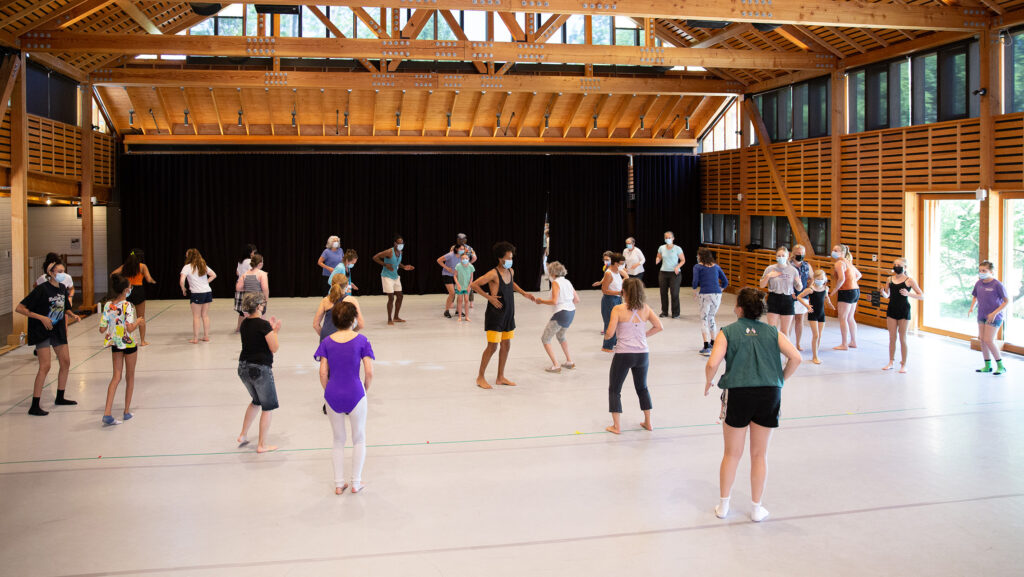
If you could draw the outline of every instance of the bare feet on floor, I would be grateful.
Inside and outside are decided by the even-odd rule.
[[[483,376],[478,376],[476,381],[477,386],[483,389],[492,389],[492,387]]]
[[[798,344],[796,348],[797,348],[798,351],[803,351],[804,349]]]
[[[147,346],[150,344],[146,341],[142,341],[140,344],[140,346]]]
[[[194,338],[193,339],[189,339],[188,342],[191,344],[197,344],[198,342],[198,340]]]
[[[358,493],[365,489],[366,485],[360,482],[353,482],[351,489],[352,493]]]
[[[905,374],[908,372],[907,368],[905,364],[901,364],[900,368],[898,372],[898,373]]]
[[[279,448],[277,446],[261,445],[257,447],[257,453],[262,453],[275,451]]]
[[[891,361],[880,370],[887,371],[893,369],[894,363],[895,362]]]
[[[834,347],[833,346],[833,350],[842,351],[848,350],[848,347],[845,345],[839,345]]]
[[[606,427],[606,431],[610,432],[617,435],[621,433],[620,429],[615,427],[614,425],[612,426]]]
[[[210,338],[207,336],[205,336],[200,339],[201,340],[204,342],[210,342]]]
[[[398,323],[402,323],[406,322],[405,320],[397,317],[395,317],[394,320],[394,322]]]
[[[509,386],[516,386],[516,383],[515,383],[504,377],[499,377],[496,381],[497,386],[498,385]]]
[[[238,444],[239,448],[240,447],[246,446],[249,442],[249,441],[244,435],[240,435],[236,440]]]
[[[811,361],[815,364],[821,364],[821,360],[817,357],[814,357]]]
[[[394,321],[390,320],[388,320],[387,324],[390,325],[394,325]]]
[[[849,345],[849,348],[857,348],[857,344],[855,342],[851,342]]]
[[[653,431],[653,427],[650,421],[646,421],[641,424],[643,428],[649,431]]]
[[[335,494],[337,495],[341,495],[350,487],[347,483],[343,485],[343,486],[335,488]]]

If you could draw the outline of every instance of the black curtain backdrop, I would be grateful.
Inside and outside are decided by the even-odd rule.
[[[447,251],[461,231],[480,256],[476,266],[479,275],[495,265],[490,249],[495,242],[506,239],[516,245],[517,282],[526,290],[540,289],[544,211],[550,210],[553,259],[562,260],[581,289],[600,277],[600,254],[605,250],[621,250],[625,235],[626,158],[612,156],[427,154],[423,155],[211,154],[125,155],[120,159],[124,248],[144,248],[147,263],[159,284],[146,290],[151,298],[179,298],[178,277],[187,248],[198,248],[219,277],[213,284],[216,297],[232,296],[238,252],[245,243],[253,242],[266,259],[265,269],[270,273],[272,296],[298,297],[319,295],[324,280],[316,263],[329,235],[339,235],[343,249],[355,248],[360,256],[352,275],[360,294],[381,294],[380,271],[371,256],[390,247],[393,233],[403,234],[406,246],[404,263],[416,265],[416,271],[401,272],[406,293],[443,293],[437,258]],[[671,181],[657,189],[659,198],[672,194]],[[645,238],[641,248],[657,247]]]
[[[551,248],[548,261],[558,261],[567,267],[569,278],[578,289],[587,290],[593,282],[602,279],[602,253],[607,250],[620,253],[625,247],[627,212],[628,156],[568,156],[550,157],[550,191],[548,197]]]
[[[658,248],[664,243],[663,233],[670,230],[674,232],[676,244],[683,249],[687,263],[682,270],[682,285],[687,286],[692,283],[692,266],[696,261],[696,252],[700,242],[700,181],[697,156],[635,156],[633,161],[636,221],[636,241],[647,259],[645,278],[646,286],[658,286],[658,267],[654,264]]]

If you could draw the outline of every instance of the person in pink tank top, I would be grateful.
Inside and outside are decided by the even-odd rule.
[[[613,420],[613,425],[605,429],[611,433],[620,434],[620,419],[622,411],[621,398],[621,390],[627,374],[631,371],[636,392],[645,418],[642,426],[649,431],[653,430],[651,419],[652,404],[646,381],[649,364],[649,351],[646,338],[664,330],[658,317],[646,303],[644,284],[639,278],[629,278],[622,283],[622,296],[623,302],[612,309],[605,336],[606,340],[616,337],[609,375],[609,405]]]

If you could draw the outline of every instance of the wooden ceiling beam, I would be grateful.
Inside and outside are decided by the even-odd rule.
[[[450,10],[442,10],[438,11],[441,16],[447,23],[449,27],[458,39],[464,42],[468,42],[469,40],[459,22]],[[484,62],[479,60],[474,60],[472,63],[479,73],[483,74],[487,72],[487,68]]]
[[[563,138],[567,137],[568,133],[571,129],[577,115],[587,95],[585,94],[580,94],[572,107],[570,112],[565,119],[562,129],[562,136]]]
[[[185,69],[170,67],[133,67],[98,70],[88,77],[89,81],[99,86],[162,86],[235,87],[264,87],[269,86],[295,88],[327,88],[364,90],[379,89],[389,90],[414,89],[453,90],[451,75],[428,73],[389,73],[387,88],[380,88],[380,79],[366,72],[316,72],[290,71],[275,75],[266,71],[214,70]],[[468,90],[492,90],[579,93],[694,94],[742,94],[743,87],[739,82],[685,77],[638,78],[626,77],[597,77],[538,75],[506,75],[499,78],[480,75],[458,75],[457,88]]]
[[[549,146],[595,146],[599,147],[618,146],[656,149],[696,147],[696,139],[679,139],[667,143],[663,140],[617,138],[611,139],[597,139],[549,137],[522,137],[517,139],[502,137],[450,137],[430,136],[426,137],[412,136],[330,136],[326,137],[286,135],[279,136],[259,135],[246,136],[236,135],[159,135],[125,135],[125,142],[127,149],[139,145],[199,145],[206,144],[229,145],[258,145],[262,144],[283,146],[364,145],[386,146],[397,145],[446,146]]]
[[[496,115],[495,124],[492,136],[497,136],[498,131],[500,128],[500,122],[505,114],[506,106],[510,100],[511,92],[505,92],[500,97],[497,109],[498,111]],[[506,135],[511,121],[511,117],[507,119],[506,118],[505,133]]]
[[[587,123],[584,133],[584,138],[589,138],[606,106],[610,100],[611,94],[603,94],[598,101],[591,116],[591,122]]]
[[[379,92],[378,90],[374,90],[370,95],[371,105],[371,136],[376,136],[376,126],[377,108],[377,104],[379,100],[377,96]]]
[[[525,103],[520,114],[520,120],[516,127],[515,134],[516,138],[520,137],[522,130],[525,125],[528,114],[529,114],[532,103],[537,93],[535,92],[530,92],[527,96]]]
[[[529,42],[544,43],[563,25],[568,18],[568,15],[556,15],[549,16],[548,21],[544,23]],[[495,74],[500,76],[504,74],[516,63],[513,59],[505,62],[502,66]]]
[[[646,117],[649,113],[655,104],[660,99],[660,95],[654,95],[652,96],[648,96],[646,104],[642,107],[640,113],[630,129],[629,138],[634,138],[636,134],[641,128],[642,125],[646,124]]]
[[[459,91],[455,91],[453,95],[446,114],[446,118],[445,137],[449,137],[452,126],[452,118],[457,100],[460,93]]]
[[[472,113],[470,117],[470,124],[466,135],[472,137],[474,129],[477,124],[477,119],[482,107],[481,105],[487,91],[480,91],[472,108]]]
[[[15,54],[8,54],[3,57],[3,61],[0,65],[0,122],[2,120],[7,111],[11,96],[20,71],[23,64],[21,55]]]
[[[158,35],[162,32],[145,13],[136,6],[132,0],[116,0],[116,5],[147,33]]]
[[[190,100],[184,87],[181,87],[180,90],[185,107],[184,111],[188,113],[191,117],[191,121],[190,125],[194,134],[198,134],[198,124],[197,120],[198,116],[190,104]]]
[[[376,20],[361,6],[351,6],[351,10],[359,20],[371,30],[373,31],[378,38],[390,38],[390,36],[385,28]]]
[[[224,130],[223,123],[219,109],[218,103],[214,91],[214,90],[211,86],[209,89],[209,93],[214,110],[217,120],[219,134],[222,135],[224,134]]]
[[[550,97],[541,120],[538,126],[538,130],[537,132],[539,137],[543,137],[549,125],[550,114],[562,93],[553,93]]]
[[[273,107],[270,98],[269,88],[264,88],[263,94],[268,116],[268,121],[270,128],[272,136],[276,136],[276,129],[274,121],[273,112]]]
[[[25,17],[30,15],[36,11],[50,3],[49,0],[34,0],[20,9],[6,16],[0,15],[0,29],[5,28],[15,23]],[[13,2],[7,3],[12,4]]]
[[[678,94],[677,96],[671,97],[663,108],[654,124],[651,126],[651,138],[656,138],[657,135],[674,116],[678,107],[682,104],[684,97]]]
[[[506,27],[514,41],[525,42],[526,38],[526,34],[520,26],[513,13],[499,12],[498,15]]]
[[[870,29],[864,28],[860,30],[883,48],[889,47],[889,42],[884,39],[877,33]]]
[[[81,21],[115,3],[116,0],[80,0],[71,2],[51,15],[48,19],[37,22],[18,32],[24,34],[37,29],[63,29]]]
[[[801,34],[808,40],[826,51],[831,53],[840,58],[844,58],[845,54],[805,27],[795,26],[794,29]]]
[[[327,30],[337,38],[347,38],[328,17],[315,5],[307,5],[306,7],[327,29]],[[377,73],[378,69],[366,58],[360,58],[359,61],[366,69],[372,73]]]
[[[608,139],[612,139],[614,133],[626,110],[631,102],[631,97],[627,95],[623,95],[619,106],[613,116],[608,126],[606,137]],[[632,98],[635,98],[637,95],[633,93]]]
[[[691,133],[698,137],[702,135],[705,130],[721,111],[723,107],[729,102],[729,98],[712,96],[713,97],[705,97],[695,108],[690,114],[690,125]]]
[[[837,28],[833,27],[826,27],[824,28],[856,50],[861,53],[866,53],[867,49],[863,46],[855,41],[848,35]]]
[[[736,37],[740,35],[754,30],[753,26],[748,23],[733,23],[723,30],[712,35],[706,39],[690,45],[691,48],[710,48],[732,38]]]
[[[863,54],[859,54],[844,58],[838,62],[841,69],[854,68],[878,62],[955,42],[974,36],[976,34],[969,32],[942,32],[919,37],[909,41],[892,44],[888,48],[870,51]]]
[[[41,30],[22,37],[23,46],[31,51],[53,53],[171,54],[222,56],[320,57],[335,58],[342,54],[354,58],[404,58],[451,61],[466,61],[477,59],[505,61],[582,63],[648,66],[694,66],[737,69],[832,70],[836,61],[827,55],[747,50],[553,44],[524,45],[517,42],[494,42],[480,48],[476,42],[450,41],[446,51],[440,51],[434,40],[403,40],[404,46],[390,46],[389,41],[333,38],[271,38],[208,36],[117,34],[91,34]]]
[[[167,131],[168,135],[173,135],[173,124],[171,119],[170,112],[163,95],[159,87],[153,87],[152,89],[157,97],[161,113],[167,125]],[[156,128],[159,132],[159,127]],[[154,123],[155,121],[155,115],[154,117]]]
[[[852,2],[844,0],[773,0],[771,5],[711,0],[665,1],[661,0],[617,0],[613,5],[596,3],[582,3],[577,0],[545,0],[544,12],[559,14],[609,15],[686,20],[709,20],[751,23],[768,23],[850,27],[897,28],[928,30],[960,30],[979,29],[977,22],[984,19],[987,10],[971,7]],[[475,0],[431,0],[430,9],[490,11],[502,15],[523,10],[518,2],[492,3]],[[385,8],[410,8],[411,0],[378,0],[372,4]],[[303,5],[307,0],[261,0],[260,4],[291,5]],[[332,6],[353,5],[352,0],[318,0],[318,4]]]

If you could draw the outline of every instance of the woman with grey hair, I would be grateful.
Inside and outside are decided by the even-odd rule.
[[[242,349],[239,356],[238,375],[251,397],[251,402],[247,407],[243,421],[241,432],[237,439],[240,447],[248,444],[247,433],[258,413],[260,417],[258,445],[256,451],[260,453],[277,450],[277,446],[272,446],[267,443],[272,411],[279,407],[275,383],[272,371],[273,356],[279,348],[278,334],[282,322],[272,316],[269,321],[262,319],[262,313],[266,300],[262,292],[247,292],[242,299],[242,308],[246,315],[240,327]]]
[[[567,271],[564,265],[557,261],[553,261],[547,265],[547,270],[551,283],[551,298],[546,300],[537,298],[536,303],[555,306],[554,313],[542,334],[541,341],[552,363],[550,367],[544,370],[550,373],[560,373],[562,368],[574,369],[575,365],[571,358],[566,333],[573,320],[576,306],[580,301],[578,294],[566,277]],[[552,338],[557,338],[567,361],[560,366],[556,359],[554,349],[551,343]]]
[[[326,247],[318,259],[317,263],[321,269],[321,276],[329,277],[337,266],[343,261],[344,251],[340,244],[340,237],[333,235],[327,239]],[[326,295],[329,288],[325,278],[321,285],[322,296]]]
[[[630,277],[635,277],[642,278],[644,271],[644,265],[646,261],[645,257],[642,251],[636,246],[634,237],[628,237],[625,242],[625,249],[622,254],[625,258],[625,270]]]

